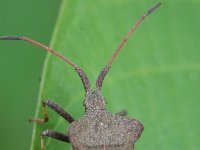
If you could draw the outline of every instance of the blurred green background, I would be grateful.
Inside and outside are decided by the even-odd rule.
[[[35,116],[35,111],[39,88],[39,82],[41,75],[44,59],[46,54],[45,51],[36,48],[36,47],[24,42],[14,41],[0,41],[0,69],[1,67],[0,76],[0,145],[0,149],[5,150],[26,150],[30,148],[33,124],[28,123],[27,118]],[[19,0],[15,1],[11,0],[0,0],[0,36],[5,35],[25,35],[48,45],[51,38],[60,5],[60,0]]]
[[[144,133],[136,145],[136,149],[147,150],[153,150],[157,149],[168,150],[170,149],[175,150],[179,149],[184,150],[198,150],[200,146],[199,138],[200,94],[199,90],[200,86],[200,54],[199,50],[200,44],[200,31],[199,33],[200,20],[198,16],[200,12],[199,6],[200,2],[196,0],[188,1],[190,0],[167,0],[162,2],[162,6],[154,13],[146,19],[126,45],[116,60],[104,82],[103,93],[106,98],[108,105],[108,109],[114,113],[119,111],[125,109],[129,112],[129,116],[134,117],[141,121],[145,127]],[[147,9],[157,2],[156,0],[148,1],[150,0],[99,0],[95,1],[87,0],[64,0],[62,4],[51,45],[55,49],[68,57],[79,65],[84,70],[91,80],[93,86],[96,78],[101,69],[132,25]],[[34,116],[39,83],[45,52],[31,45],[24,42],[14,41],[0,41],[1,80],[0,84],[1,120],[1,146],[5,149],[25,149],[29,148],[32,129],[32,125],[27,123],[26,119],[30,116]],[[1,26],[0,30],[2,35],[14,34],[21,35],[25,35],[42,42],[48,44],[52,34],[59,6],[59,1],[45,1],[42,7],[41,1],[27,1],[20,4],[17,0],[17,4],[6,2],[0,6]],[[43,85],[40,91],[40,100],[47,98],[51,98],[76,118],[82,117],[84,110],[82,104],[84,97],[83,88],[79,78],[71,67],[53,56],[49,55],[42,80]],[[65,133],[68,125],[65,121],[49,109],[50,121],[44,125],[37,124],[34,129],[34,138],[32,146],[32,150],[36,150],[40,149],[40,140],[39,133],[43,130],[47,128]],[[47,150],[60,149],[69,149],[69,144],[60,142],[47,138],[45,142]],[[40,105],[37,110],[40,117],[42,117]]]

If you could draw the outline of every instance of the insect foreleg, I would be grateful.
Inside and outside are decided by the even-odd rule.
[[[46,106],[50,107],[52,109],[56,112],[66,120],[70,123],[74,121],[74,120],[71,115],[64,111],[59,105],[55,103],[50,100],[45,100],[41,103],[43,104],[42,106],[44,117],[43,119],[37,118],[33,118],[29,119],[30,122],[34,121],[35,122],[43,123],[48,121],[48,115],[46,110]]]
[[[45,150],[44,142],[44,138],[45,136],[53,138],[58,140],[61,141],[65,142],[70,143],[69,140],[68,136],[58,132],[52,130],[46,129],[48,130],[44,130],[41,134],[41,150]]]

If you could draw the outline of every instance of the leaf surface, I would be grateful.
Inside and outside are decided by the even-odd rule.
[[[198,27],[199,29],[200,20],[193,16],[200,13],[199,6],[200,2],[183,0],[185,1],[171,1],[163,2],[162,6],[152,14],[145,20],[123,48],[105,79],[103,86],[103,94],[107,101],[107,107],[109,111],[116,113],[124,109],[128,111],[128,115],[141,121],[144,125],[145,129],[140,139],[136,144],[136,149],[146,150],[165,149],[197,150],[200,146],[199,137],[200,131],[198,126],[200,113],[199,104],[200,90],[200,52],[198,48],[200,47]],[[72,0],[63,0],[51,44],[52,48],[66,56],[82,68],[88,76],[94,88],[96,78],[101,70],[132,26],[147,9],[151,7],[154,3],[149,1],[115,0],[99,0],[95,1],[85,0],[76,1]],[[73,68],[55,56],[48,54],[44,68],[39,99],[36,116],[42,117],[41,101],[48,98],[59,104],[76,119],[80,118],[84,113],[84,108],[82,104],[84,99],[84,90],[79,77],[76,73]],[[35,124],[31,149],[36,150],[40,150],[40,132],[45,129],[49,129],[61,132],[66,134],[69,124],[54,112],[48,109],[50,120],[47,124]],[[63,143],[50,138],[45,138],[45,145],[47,150],[61,149],[59,150],[70,149],[70,144]]]

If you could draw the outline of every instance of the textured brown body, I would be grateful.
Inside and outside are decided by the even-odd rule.
[[[133,150],[134,144],[141,134],[143,129],[143,125],[136,120],[128,117],[117,115],[112,114],[105,109],[104,102],[104,98],[102,98],[101,92],[97,90],[94,90],[86,96],[85,105],[93,109],[86,110],[86,114],[80,119],[71,123],[68,134],[70,142],[72,145],[74,150]]]

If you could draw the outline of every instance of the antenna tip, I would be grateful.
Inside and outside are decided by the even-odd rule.
[[[21,40],[21,37],[17,36],[2,36],[1,35],[0,40]]]
[[[161,2],[158,3],[148,10],[145,14],[145,16],[147,16],[153,12],[155,10],[161,5]]]

